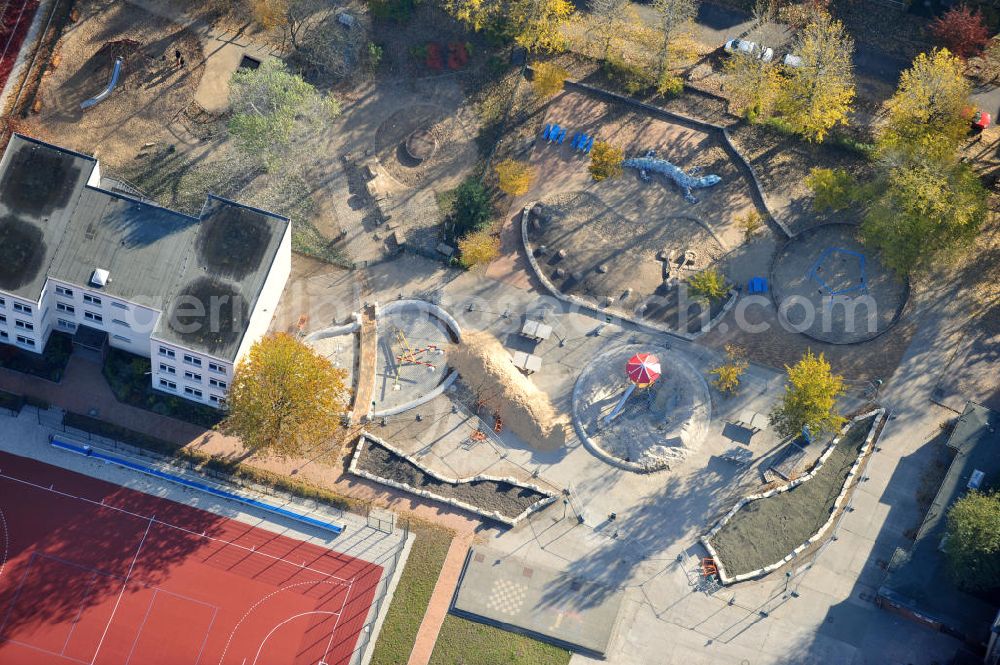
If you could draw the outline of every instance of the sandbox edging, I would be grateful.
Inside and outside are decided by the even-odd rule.
[[[862,461],[873,445],[880,421],[886,412],[884,408],[878,408],[850,419],[823,452],[814,468],[809,472],[781,486],[762,493],[749,495],[740,499],[716,524],[708,533],[701,536],[700,540],[715,562],[721,584],[727,585],[762,577],[785,565],[811,545],[818,541],[832,525],[847,493],[853,485],[851,479],[855,477]],[[814,534],[779,561],[759,569],[731,577],[725,571],[724,565],[710,540],[740,509],[750,502],[770,497],[776,494],[788,491],[814,477],[829,457],[840,440],[854,424],[875,415],[865,441],[845,479],[843,486],[834,503],[830,517]]]
[[[595,318],[611,313],[615,317],[656,333],[662,333],[672,335],[691,342],[712,329],[729,311],[735,304],[738,298],[738,293],[735,288],[729,291],[727,302],[716,316],[711,319],[698,333],[694,334],[680,331],[622,313],[616,310],[607,309],[603,311],[593,304],[579,297],[563,293],[547,277],[541,269],[533,253],[528,236],[528,227],[530,212],[540,201],[534,201],[523,208],[520,221],[522,245],[530,267],[545,289],[554,297],[562,301],[578,307]]]
[[[363,478],[432,500],[442,502],[489,519],[514,527],[531,514],[549,505],[556,500],[557,495],[536,485],[523,482],[515,478],[490,476],[482,474],[467,478],[448,478],[426,467],[412,457],[365,430],[362,429],[348,468],[349,472]],[[370,440],[409,462],[428,475],[442,482],[455,485],[464,484],[476,481],[489,481],[499,483],[505,483],[534,491],[547,497],[530,506],[520,514],[513,518],[508,517],[496,511],[488,511],[456,499],[444,497],[425,490],[414,488],[406,484],[384,478],[358,468],[360,458],[366,439]]]

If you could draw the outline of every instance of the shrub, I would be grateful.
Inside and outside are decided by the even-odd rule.
[[[754,237],[764,226],[763,217],[756,209],[751,209],[744,214],[737,218],[736,222],[743,235],[744,242],[748,243],[752,241]]]
[[[591,151],[591,162],[589,166],[589,172],[595,181],[600,181],[619,176],[622,172],[622,164],[624,160],[624,151],[604,141],[596,141]]]
[[[1000,587],[1000,495],[993,493],[983,493],[972,491],[959,498],[948,511],[944,549],[950,575],[959,586],[972,590],[989,590]]]
[[[566,70],[550,63],[538,63],[533,66],[533,72],[532,85],[535,92],[539,97],[546,98],[552,97],[560,92],[564,89],[565,80],[568,78],[569,74]]]
[[[629,94],[634,95],[652,87],[656,84],[656,79],[651,73],[638,64],[630,63],[619,57],[613,56],[604,61],[604,70],[608,78],[620,85]]]
[[[937,42],[962,59],[966,59],[980,54],[990,39],[990,34],[981,12],[977,9],[970,9],[967,5],[954,6],[942,15],[935,19],[929,26],[930,32]]]
[[[699,299],[711,301],[720,299],[726,296],[730,290],[730,286],[724,275],[715,268],[708,268],[688,278],[688,284],[692,293]]]
[[[460,264],[468,269],[484,266],[497,258],[500,253],[500,239],[493,228],[487,227],[468,234],[458,241],[458,246],[460,253]]]
[[[740,378],[749,365],[745,357],[745,350],[741,347],[730,344],[726,344],[727,362],[714,368],[709,372],[717,377],[712,381],[713,385],[726,395],[731,395],[737,393],[740,383]]]
[[[488,193],[482,184],[476,178],[468,178],[457,188],[454,205],[454,235],[460,237],[483,228],[489,222],[492,212],[490,200]]]
[[[664,72],[661,76],[657,84],[657,92],[664,97],[673,97],[682,93],[684,88],[683,80],[678,76],[673,75],[668,72]]]
[[[495,168],[499,181],[499,186],[502,191],[513,196],[519,196],[527,193],[530,189],[535,177],[535,169],[527,163],[511,159],[507,159],[499,163]]]
[[[805,180],[806,185],[814,192],[813,208],[819,212],[842,210],[846,208],[856,199],[857,189],[854,178],[848,173],[841,169],[813,168]]]

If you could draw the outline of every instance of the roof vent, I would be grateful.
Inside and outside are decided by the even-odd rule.
[[[98,287],[104,287],[109,282],[110,272],[104,269],[96,268],[93,273],[90,280],[91,285]]]

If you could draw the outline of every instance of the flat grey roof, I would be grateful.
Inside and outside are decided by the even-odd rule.
[[[912,548],[905,552],[897,550],[892,570],[879,590],[879,595],[892,603],[913,610],[977,641],[985,640],[997,611],[990,604],[958,589],[948,576],[945,557],[939,546],[945,534],[948,510],[957,499],[968,491],[967,486],[974,471],[979,470],[985,474],[980,490],[1000,489],[1000,414],[970,401],[956,423],[947,445],[955,450],[956,454],[917,534]]]
[[[163,312],[154,336],[222,359],[233,359],[290,221],[286,218],[210,195],[198,218],[86,184],[98,162],[93,158],[14,133],[0,163],[0,290],[37,302],[47,277],[107,293]],[[185,296],[218,300],[219,324],[193,326],[192,310],[175,311],[178,298],[189,301]],[[110,281],[99,289],[89,283],[95,268],[109,271]],[[222,300],[237,301],[235,318],[232,305]]]

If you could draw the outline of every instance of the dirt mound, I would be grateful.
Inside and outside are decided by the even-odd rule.
[[[568,422],[568,418],[557,413],[548,396],[540,390],[514,366],[510,354],[495,337],[488,333],[467,330],[463,334],[462,343],[453,347],[449,355],[449,363],[486,406],[498,413],[504,424],[523,440],[538,450],[553,450],[565,445]]]

